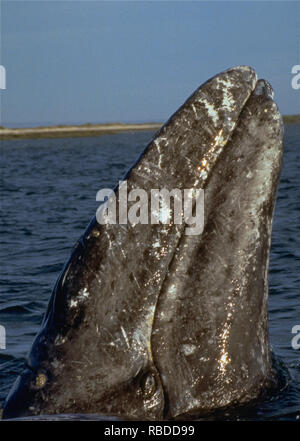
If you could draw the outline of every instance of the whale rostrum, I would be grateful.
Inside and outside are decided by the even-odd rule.
[[[48,414],[105,414],[123,418],[155,420],[196,417],[206,412],[235,404],[243,404],[255,399],[276,381],[268,338],[268,267],[273,214],[282,161],[283,143],[283,124],[269,83],[258,79],[254,70],[247,66],[237,66],[215,76],[198,88],[156,134],[126,176],[128,190],[143,189],[150,195],[152,189],[204,189],[204,224],[202,234],[186,235],[186,223],[110,224],[100,225],[95,216],[77,243],[54,288],[43,323],[29,354],[26,368],[16,381],[4,405],[3,418]],[[117,186],[114,191],[117,198],[121,188]]]

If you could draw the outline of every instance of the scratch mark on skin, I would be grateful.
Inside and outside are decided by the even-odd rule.
[[[121,251],[123,258],[124,256],[125,262],[126,260],[126,256],[122,247],[119,243],[118,245]]]
[[[244,223],[245,225],[245,221],[244,220],[236,226],[234,230],[234,234]]]
[[[92,366],[93,364],[87,357],[87,356],[82,357],[87,361],[88,364]]]
[[[115,346],[115,343],[112,343],[116,341],[116,342],[120,340],[119,339],[115,339],[115,337],[106,327],[102,327],[104,328],[101,328],[102,334],[105,335],[105,334],[109,336],[109,340],[112,342],[108,343],[108,344],[112,346]]]
[[[128,348],[129,350],[130,348],[130,346],[128,338],[126,333],[122,325],[121,327],[122,334],[123,336],[125,341]]]
[[[228,266],[225,261],[226,260],[222,259],[220,255],[216,255],[216,257],[217,257],[224,268],[227,268]]]
[[[144,164],[144,168],[148,168],[147,172],[148,171],[153,172],[153,168],[157,169],[160,173],[164,172],[163,173],[165,176],[166,174],[167,173],[158,166],[158,165],[153,162],[146,162],[145,160]]]
[[[159,181],[158,180],[153,174],[150,176],[147,175],[142,173],[142,172],[135,170],[134,173],[134,175],[139,177],[143,179],[144,180],[148,181],[152,183],[156,182],[157,184],[158,185],[159,185]]]
[[[192,104],[192,108],[195,115],[195,118],[198,119],[197,111],[195,106]]]
[[[184,155],[181,156],[186,159],[189,163],[193,165],[193,163],[191,159]]]
[[[140,286],[135,275],[134,273],[133,276],[133,277],[135,281],[137,286],[138,286],[139,290],[142,288]]]

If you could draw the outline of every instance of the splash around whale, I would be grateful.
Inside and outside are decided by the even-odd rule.
[[[152,189],[204,189],[204,217],[202,234],[186,235],[186,222],[109,224],[100,225],[95,216],[77,243],[54,288],[41,329],[33,343],[24,372],[17,379],[4,404],[3,418],[29,417],[37,415],[92,414],[128,419],[160,420],[195,418],[210,411],[234,405],[241,405],[255,399],[277,382],[268,337],[268,268],[273,214],[282,161],[283,145],[283,125],[279,111],[274,101],[272,88],[265,80],[258,80],[255,71],[247,66],[237,66],[215,76],[197,89],[158,132],[126,176],[128,190],[143,189],[150,195]],[[117,187],[113,190],[117,200],[121,188]],[[173,213],[175,203],[167,208]]]

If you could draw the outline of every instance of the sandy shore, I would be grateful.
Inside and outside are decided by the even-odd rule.
[[[111,134],[125,131],[152,130],[156,130],[161,127],[161,123],[130,124],[123,124],[117,123],[115,124],[90,124],[69,126],[65,125],[59,126],[39,127],[29,128],[0,128],[0,139],[4,140],[11,139],[22,139],[45,138],[86,137],[91,136],[97,136],[105,134]]]
[[[83,137],[99,136],[106,134],[111,134],[120,132],[144,130],[158,130],[162,125],[162,123],[127,124],[119,123],[111,123],[107,124],[94,124],[72,125],[63,125],[43,127],[23,128],[5,128],[0,126],[0,140],[19,139],[50,138]],[[300,115],[284,115],[283,120],[285,124],[300,124]]]

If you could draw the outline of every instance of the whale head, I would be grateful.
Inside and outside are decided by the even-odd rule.
[[[156,134],[126,176],[127,191],[134,196],[128,203],[128,210],[133,209],[141,188],[149,198],[153,189],[201,190],[204,195],[204,210],[201,231],[188,235],[188,221],[174,222],[175,200],[166,209],[171,219],[170,223],[122,222],[100,224],[95,216],[77,243],[54,288],[43,323],[29,354],[25,371],[18,377],[4,405],[3,418],[43,414],[84,413],[114,415],[123,418],[154,420],[192,417],[234,404],[246,403],[258,397],[274,380],[268,336],[268,267],[273,213],[281,168],[283,145],[283,125],[279,111],[274,101],[272,88],[265,80],[258,80],[254,70],[246,66],[237,66],[215,76],[198,88]],[[115,206],[120,207],[121,185],[114,189]]]

